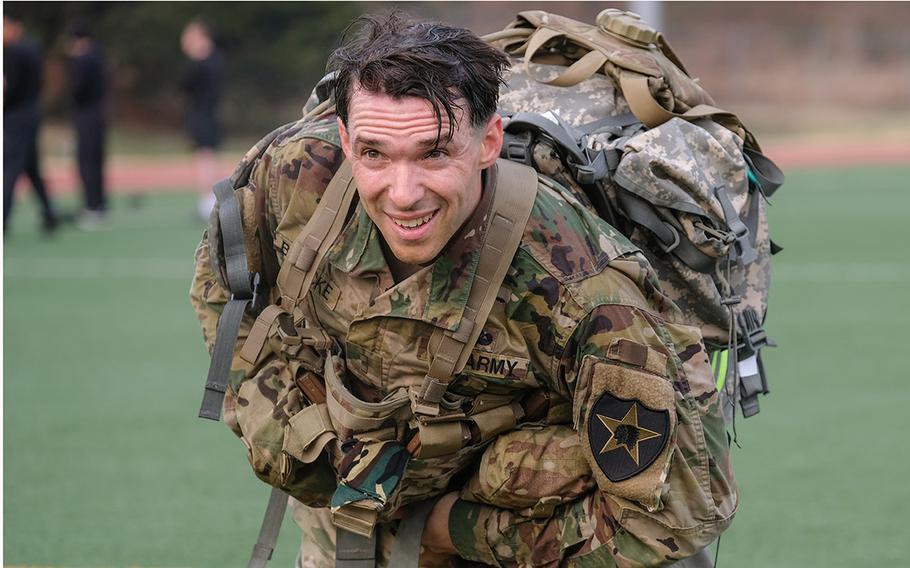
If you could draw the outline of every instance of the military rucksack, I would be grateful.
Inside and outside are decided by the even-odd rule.
[[[769,239],[765,209],[767,200],[784,181],[780,170],[760,152],[758,142],[735,115],[714,106],[714,101],[689,74],[662,35],[630,13],[610,8],[600,13],[594,26],[540,11],[523,12],[503,30],[484,37],[511,56],[513,63],[499,98],[506,134],[502,156],[530,165],[560,183],[640,247],[657,272],[663,289],[683,311],[688,321],[701,328],[721,388],[731,400],[739,403],[746,418],[759,412],[757,394],[769,392],[759,352],[770,343],[763,328],[768,298],[770,256],[781,249]]]
[[[664,291],[677,303],[690,323],[701,327],[721,389],[732,403],[739,402],[746,417],[758,412],[757,395],[768,391],[759,351],[770,343],[762,327],[767,310],[770,255],[779,249],[769,239],[764,203],[783,181],[782,173],[761,153],[757,142],[735,115],[717,108],[709,95],[692,79],[663,37],[630,13],[611,9],[601,12],[594,26],[540,11],[523,12],[503,30],[484,37],[513,58],[499,99],[506,134],[501,157],[531,166],[564,186],[573,195],[630,238],[654,266]],[[220,278],[233,295],[220,318],[201,416],[217,420],[242,313],[256,313],[269,302],[267,290],[275,285],[278,269],[273,249],[261,247],[254,262],[261,269],[252,274],[240,215],[257,218],[260,244],[273,242],[258,199],[253,210],[237,206],[234,191],[246,185],[255,162],[286,126],[272,133],[251,149],[233,175],[216,186],[221,230],[210,234],[214,249],[223,253]],[[264,565],[273,544],[283,510],[284,493],[275,489],[251,565]],[[320,81],[304,108],[307,117],[323,116],[332,106],[332,75]]]

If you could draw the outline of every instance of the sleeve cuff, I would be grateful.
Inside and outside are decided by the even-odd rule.
[[[487,527],[486,511],[489,507],[459,499],[453,505],[450,511],[448,522],[450,538],[460,557],[472,561],[492,565],[498,565],[486,537]]]

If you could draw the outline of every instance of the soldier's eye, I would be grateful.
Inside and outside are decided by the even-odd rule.
[[[377,151],[372,149],[364,150],[362,154],[365,158],[373,160],[381,158],[381,154]]]
[[[446,151],[441,149],[434,149],[427,153],[426,158],[431,160],[435,159],[439,159],[447,155]]]

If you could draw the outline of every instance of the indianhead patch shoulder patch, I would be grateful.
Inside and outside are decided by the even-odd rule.
[[[597,464],[611,482],[618,482],[628,479],[642,472],[655,461],[664,449],[669,438],[670,424],[670,416],[668,410],[654,410],[644,405],[641,401],[621,399],[606,392],[600,396],[592,407],[587,426],[591,449]]]

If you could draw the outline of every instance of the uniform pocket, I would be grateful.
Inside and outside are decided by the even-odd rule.
[[[565,426],[552,426],[534,430],[516,430],[499,436],[484,452],[477,473],[471,477],[462,493],[463,499],[517,511],[525,516],[538,518],[551,516],[557,506],[577,499],[594,488],[595,483],[579,437],[572,428]]]

